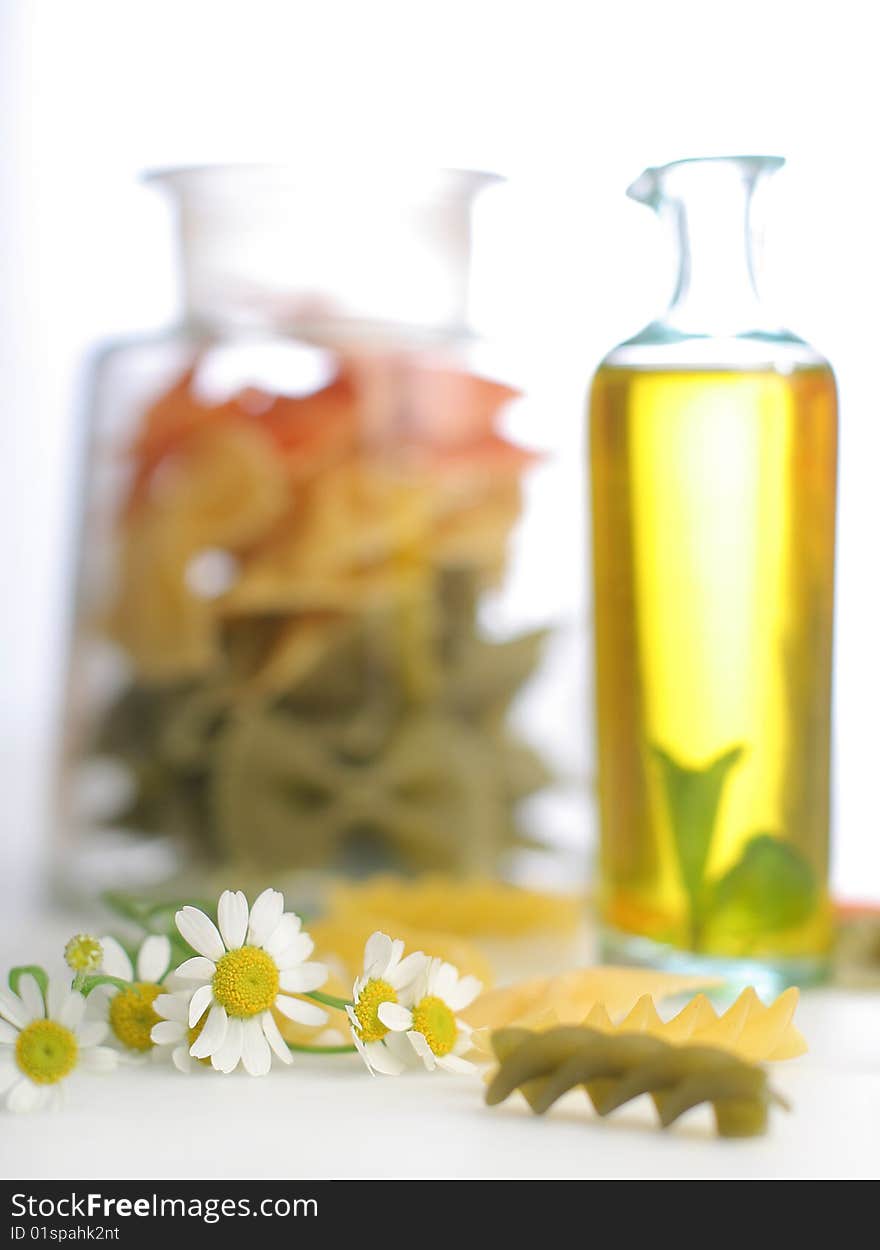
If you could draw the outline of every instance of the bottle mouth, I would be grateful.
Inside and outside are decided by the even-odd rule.
[[[367,194],[418,200],[450,197],[469,198],[485,188],[504,181],[503,176],[490,171],[450,168],[433,168],[402,164],[385,165],[366,159],[359,163],[344,161],[313,166],[298,166],[282,164],[218,164],[162,168],[144,171],[143,182],[156,185],[187,201],[232,201],[260,194],[284,196],[337,193],[356,199]]]
[[[751,186],[763,175],[778,171],[785,163],[785,158],[777,155],[750,155],[705,156],[679,159],[660,166],[646,168],[627,189],[626,193],[629,198],[655,209],[668,197],[671,184],[677,180],[681,174],[711,170],[732,172],[742,181]]]
[[[477,171],[421,167],[404,161],[387,166],[366,157],[317,165],[216,165],[158,170],[145,177],[170,195],[177,219],[187,315],[198,324],[293,328],[329,327],[350,337],[357,327],[402,327],[405,334],[459,335],[467,321],[474,200],[497,176]]]

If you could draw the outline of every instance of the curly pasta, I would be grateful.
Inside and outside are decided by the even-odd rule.
[[[534,1113],[543,1115],[565,1092],[582,1085],[600,1117],[647,1092],[652,1097],[662,1127],[668,1127],[690,1108],[706,1102],[713,1106],[718,1134],[724,1137],[752,1137],[766,1132],[770,1103],[786,1107],[784,1100],[769,1087],[765,1071],[719,1048],[693,1045],[676,1046],[646,1034],[607,1034],[584,1027],[561,1027],[543,1032],[512,1028],[492,1033],[492,1048],[500,1065],[486,1092],[487,1105],[498,1105],[519,1088]]]

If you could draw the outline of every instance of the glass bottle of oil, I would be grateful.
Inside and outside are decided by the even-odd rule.
[[[750,209],[756,184],[783,163],[778,157],[684,160],[645,172],[627,192],[672,224],[680,254],[677,289],[666,315],[608,354],[596,373],[591,393],[591,446],[600,825],[600,906],[605,957],[720,973],[732,981],[774,988],[821,978],[831,937],[828,886],[830,716],[837,414],[835,379],[827,362],[799,338],[768,323],[754,287]]]

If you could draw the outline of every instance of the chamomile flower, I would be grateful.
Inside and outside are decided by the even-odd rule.
[[[7,1110],[24,1113],[59,1103],[64,1083],[77,1071],[106,1072],[116,1066],[117,1052],[100,1044],[106,1035],[108,1027],[103,1021],[84,1021],[85,998],[60,981],[50,981],[45,1003],[38,981],[27,973],[19,979],[17,993],[0,987],[0,1093],[4,1094]]]
[[[430,960],[411,993],[411,1006],[384,1001],[378,1008],[378,1018],[391,1032],[405,1035],[415,1053],[429,1070],[439,1067],[454,1073],[473,1071],[473,1065],[461,1057],[471,1046],[471,1028],[455,1014],[468,1006],[477,996],[482,988],[478,979],[472,976],[461,977],[453,965],[436,958]]]
[[[113,1035],[131,1057],[144,1056],[154,1048],[150,1030],[160,1021],[154,1009],[155,1000],[163,991],[163,984],[169,972],[171,961],[171,945],[167,936],[151,935],[144,940],[139,949],[134,964],[118,941],[110,936],[101,937],[100,944],[103,951],[99,972],[129,983],[126,989],[110,986],[98,986],[89,999],[102,999],[106,1004],[107,1018]]]
[[[411,1002],[410,993],[428,963],[427,957],[418,951],[403,958],[404,943],[377,931],[366,942],[364,957],[364,972],[354,981],[352,1005],[346,1008],[354,1043],[371,1073],[398,1075],[403,1071],[412,1052],[410,1045],[380,1020],[379,1010],[383,1005]]]
[[[190,1054],[190,1048],[200,1035],[207,1017],[206,1011],[194,1027],[190,1027],[188,1022],[190,1001],[192,997],[192,989],[159,995],[153,1002],[153,1009],[159,1019],[150,1032],[156,1054],[165,1054],[170,1045],[172,1062],[179,1071],[189,1073],[201,1064],[210,1066],[210,1058],[194,1059]]]
[[[195,1059],[210,1058],[214,1068],[225,1073],[233,1071],[240,1062],[250,1075],[264,1075],[270,1069],[273,1052],[281,1062],[291,1063],[291,1056],[272,1014],[273,1009],[301,1024],[318,1025],[327,1021],[326,1011],[311,1003],[289,996],[317,990],[326,980],[329,972],[323,964],[306,962],[314,947],[313,939],[302,930],[299,916],[284,912],[283,894],[268,888],[256,899],[250,910],[244,893],[225,891],[218,900],[218,926],[201,910],[187,905],[174,917],[180,934],[199,954],[176,969],[176,978],[194,983],[186,1023],[194,1029],[206,1014],[200,1033],[190,1045],[189,1054]]]

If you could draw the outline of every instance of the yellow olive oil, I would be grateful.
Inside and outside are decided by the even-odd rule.
[[[600,904],[605,930],[715,957],[821,961],[829,945],[828,856],[830,716],[837,416],[835,379],[827,366],[765,370],[627,368],[605,363],[595,377],[590,402],[601,857]]]

